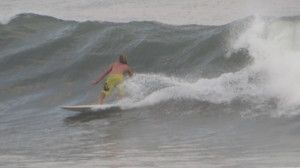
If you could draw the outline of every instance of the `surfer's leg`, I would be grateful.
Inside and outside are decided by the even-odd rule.
[[[103,104],[105,97],[105,93],[102,92],[100,96],[99,103],[99,104]]]
[[[119,99],[121,99],[125,96],[124,83],[123,82],[118,85],[117,86],[119,95],[118,96]]]
[[[119,85],[119,84],[123,82],[123,76],[118,74],[113,74],[115,75],[110,75],[107,79],[105,83],[102,91],[100,97],[99,103],[102,104],[103,104],[105,98],[109,96],[114,88]]]
[[[106,81],[104,85],[103,90],[101,92],[99,102],[101,104],[103,104],[105,97],[106,97],[110,94],[111,88],[109,85],[109,81]]]

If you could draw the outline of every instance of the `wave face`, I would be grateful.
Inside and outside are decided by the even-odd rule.
[[[267,140],[276,146],[277,141],[271,141],[277,135],[282,135],[292,127],[296,128],[295,123],[289,120],[298,119],[300,100],[300,17],[269,18],[250,17],[220,26],[211,26],[193,25],[175,26],[152,22],[133,22],[125,23],[65,21],[46,16],[31,14],[20,14],[6,24],[0,24],[0,100],[2,136],[1,141],[7,144],[1,148],[9,153],[3,158],[9,165],[18,155],[15,151],[21,151],[23,159],[27,159],[28,167],[37,166],[29,164],[42,160],[46,162],[49,155],[54,158],[65,157],[67,162],[59,161],[54,163],[68,168],[66,155],[74,160],[78,159],[76,151],[71,148],[82,143],[79,139],[73,142],[68,147],[67,142],[73,136],[79,138],[86,133],[91,136],[89,140],[93,145],[81,149],[96,154],[100,154],[93,150],[96,143],[101,150],[115,151],[115,147],[104,139],[124,145],[134,145],[127,141],[133,138],[137,139],[137,152],[128,147],[123,154],[131,159],[138,159],[141,165],[147,161],[134,154],[147,155],[150,161],[155,159],[156,155],[162,157],[171,150],[189,152],[191,146],[204,145],[213,146],[215,141],[197,141],[204,137],[225,139],[221,144],[225,146],[236,136],[254,136],[261,141],[254,140],[256,146],[263,140]],[[136,74],[125,82],[128,97],[117,102],[114,94],[107,102],[118,103],[127,110],[122,116],[101,116],[97,114],[73,116],[60,110],[59,106],[68,104],[95,104],[101,88],[89,85],[106,66],[117,58],[120,53],[128,55],[129,64],[134,68]],[[163,137],[166,133],[157,130],[157,127],[170,131],[169,124],[179,129],[179,135],[166,135],[168,143],[164,140],[158,141],[161,153],[151,155],[144,153],[148,147],[143,148],[143,140],[152,149],[157,147],[153,138],[147,139],[135,137],[134,131],[138,131],[141,135],[148,136],[143,132],[152,131],[153,137]],[[278,128],[280,133],[270,130],[270,135],[262,136],[264,129],[254,134],[251,130],[265,128]],[[201,160],[193,164],[192,158],[184,157],[192,166],[201,164],[211,166],[208,160]],[[85,122],[95,126],[105,127],[95,132],[86,128]],[[220,116],[224,117],[224,130],[216,130]],[[291,144],[284,149],[289,149],[298,144],[290,139],[289,134],[284,141]],[[188,129],[194,132],[201,126],[210,127],[199,134],[192,134]],[[141,130],[126,127],[126,123],[133,123],[141,126]],[[206,124],[206,120],[216,122],[216,125],[199,125],[196,118]],[[103,159],[110,165],[115,165],[103,153]],[[300,154],[294,151],[287,156],[292,159]],[[264,121],[260,124],[250,121],[253,117]],[[123,137],[118,137],[121,127],[127,134]],[[168,164],[177,159],[175,154],[171,154]],[[227,162],[231,166],[230,160],[216,160],[216,164]],[[233,122],[235,129],[228,131],[229,123]],[[74,129],[66,136],[62,135],[66,129]],[[230,138],[218,133],[223,131],[230,133]],[[245,157],[233,163],[243,165]],[[238,145],[249,144],[247,140],[240,140]],[[237,155],[235,147],[230,147],[232,154]],[[272,148],[273,152],[282,151],[280,147]],[[57,146],[54,134],[62,143]],[[16,143],[29,138],[29,143]],[[121,157],[116,164],[125,164]],[[149,127],[139,124],[143,119]],[[214,149],[212,155],[217,155],[219,149]],[[263,125],[266,116],[269,125]],[[101,142],[96,140],[100,136],[105,141]],[[238,129],[240,125],[248,135]],[[283,121],[289,126],[280,127]],[[198,157],[199,153],[195,151],[191,153]],[[80,162],[81,166],[93,166]],[[269,164],[270,158],[263,158]],[[21,135],[13,140],[13,135]],[[47,148],[47,144],[52,145],[52,149]],[[261,158],[260,153],[254,157]],[[253,152],[250,145],[248,151]],[[221,152],[229,152],[220,148]],[[173,122],[184,126],[179,127]],[[237,131],[234,136],[231,131]],[[40,155],[45,150],[50,151]],[[271,162],[278,166],[278,162]],[[91,156],[91,160],[97,159]],[[156,128],[153,124],[158,124]]]

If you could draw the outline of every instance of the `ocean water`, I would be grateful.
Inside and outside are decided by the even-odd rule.
[[[269,16],[244,16],[234,19],[227,15],[212,23],[195,19],[193,24],[183,18],[179,20],[169,13],[169,22],[164,22],[164,16],[156,18],[152,14],[150,18],[142,17],[135,18],[133,13],[118,19],[118,13],[113,13],[112,17],[96,19],[87,15],[81,15],[73,11],[81,6],[83,12],[98,7],[81,1],[71,6],[70,13],[59,11],[55,14],[54,9],[63,8],[70,2],[66,1],[55,8],[48,4],[50,13],[44,8],[41,12],[31,11],[39,6],[40,2],[30,1],[22,7],[17,8],[19,1],[1,1],[1,8],[11,12],[12,16],[3,17],[0,29],[0,167],[10,168],[85,167],[241,167],[300,167],[300,123],[298,122],[300,114],[300,18],[297,14],[296,1],[277,2],[269,11],[274,12],[280,4],[284,10],[277,15],[291,13],[287,17]],[[119,101],[114,93],[108,100],[108,104],[117,103],[124,109],[104,112],[78,113],[60,109],[60,105],[96,104],[102,85],[94,86],[90,84],[108,64],[115,60],[122,53],[128,55],[128,61],[135,71],[135,75],[125,81],[126,97]],[[142,4],[137,1],[120,1],[119,5],[111,5],[112,1],[99,1],[109,9],[132,8],[142,5],[154,8],[157,4],[153,2]],[[171,6],[169,1],[162,1],[162,5]],[[173,8],[181,6],[181,2],[175,2]],[[243,1],[232,1],[237,7]],[[186,18],[198,16],[190,13]],[[207,15],[213,17],[212,11]]]
[[[256,15],[277,17],[280,16],[294,16],[300,14],[300,2],[297,0],[217,0],[153,0],[150,1],[146,0],[62,0],[28,0],[24,1],[16,0],[0,0],[0,21],[6,22],[16,15],[22,13],[33,13],[43,15],[53,16],[62,19],[82,21],[88,20],[121,22],[138,21],[155,21],[177,25],[189,24],[212,25],[217,25],[226,24],[235,20],[244,18],[248,16]]]

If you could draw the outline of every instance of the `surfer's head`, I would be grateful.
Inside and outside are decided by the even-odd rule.
[[[127,64],[127,57],[124,55],[120,55],[119,58],[119,62],[123,64]]]

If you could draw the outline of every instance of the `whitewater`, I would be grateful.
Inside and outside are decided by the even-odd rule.
[[[300,163],[300,134],[299,130],[300,102],[300,16],[274,17],[250,16],[217,26],[199,25],[173,25],[151,21],[108,22],[59,19],[51,16],[28,13],[23,13],[14,16],[0,26],[0,167],[157,167],[298,167]],[[103,113],[94,112],[88,113],[76,113],[63,110],[60,105],[96,104],[102,85],[92,87],[91,83],[107,65],[116,59],[119,54],[127,54],[129,65],[133,67],[135,75],[125,81],[126,97],[119,101],[114,93],[107,101],[111,104],[119,104],[123,110],[114,110]]]

